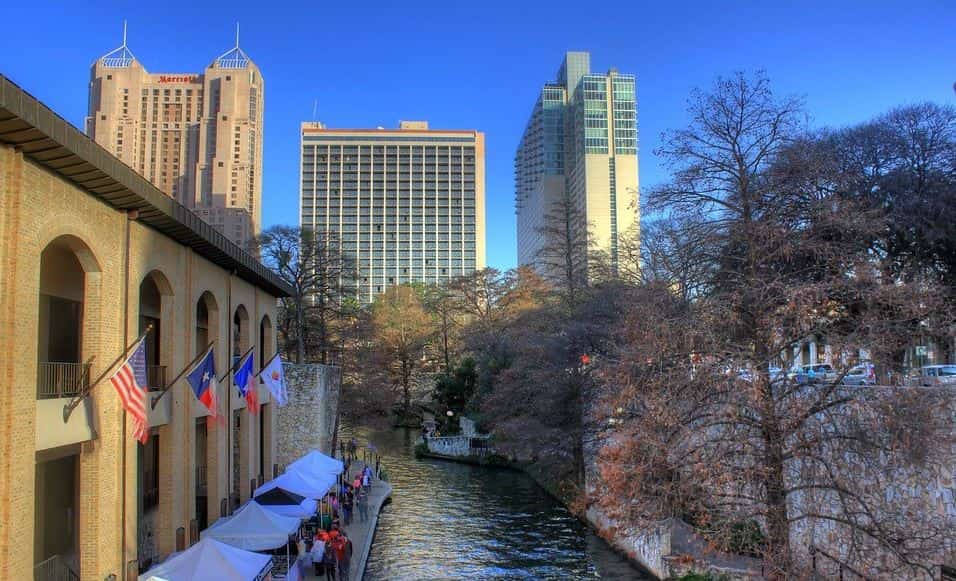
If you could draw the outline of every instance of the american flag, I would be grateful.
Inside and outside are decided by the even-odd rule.
[[[112,377],[110,381],[116,390],[124,407],[132,418],[134,429],[133,434],[136,439],[145,444],[149,437],[146,403],[147,380],[146,371],[146,343],[144,337],[134,349],[129,357]]]

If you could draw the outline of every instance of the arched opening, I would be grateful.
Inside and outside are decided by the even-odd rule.
[[[208,502],[209,476],[209,434],[207,428],[207,421],[205,417],[200,417],[195,420],[195,507],[199,530],[204,530],[208,525],[209,506]],[[206,290],[200,297],[196,305],[195,332],[195,356],[201,355],[218,337],[219,315],[218,304],[213,294]]]
[[[164,319],[171,319],[172,288],[165,276],[157,270],[146,275],[140,285],[139,294],[139,333],[146,333],[147,369],[147,377],[149,390],[162,390],[166,384],[167,365],[169,354],[165,344],[168,338],[164,334]],[[166,321],[166,326],[171,326],[171,321]]]
[[[218,304],[214,296],[208,290],[202,294],[197,302],[196,311],[196,338],[195,342],[196,356],[206,350],[210,344],[218,338]]]
[[[145,335],[147,374],[147,386],[150,391],[159,391],[166,387],[167,373],[172,347],[169,334],[172,328],[173,293],[171,284],[160,271],[154,270],[147,274],[139,285],[139,333]],[[162,503],[169,503],[169,497],[162,498],[160,486],[161,458],[166,454],[160,446],[169,446],[161,440],[161,428],[153,428],[145,445],[137,447],[138,473],[138,525],[139,549],[138,554],[141,570],[147,570],[159,554],[157,533],[158,527],[158,517]]]
[[[268,404],[262,406],[259,416],[258,465],[258,477],[263,480],[270,472],[266,468],[270,460],[267,456],[267,452],[271,447],[271,441],[267,439],[271,433],[271,416],[272,406]],[[259,351],[260,357],[259,366],[260,370],[272,359],[275,353],[273,331],[271,321],[267,314],[261,318],[259,333]]]
[[[232,415],[232,460],[233,472],[230,476],[231,490],[231,510],[237,508],[241,502],[242,494],[244,487],[245,477],[249,472],[249,430],[251,426],[249,420],[244,420],[240,409],[234,411]],[[251,345],[250,326],[250,318],[247,310],[241,303],[234,311],[232,323],[232,365],[238,364],[240,357],[245,354]]]
[[[233,318],[233,357],[237,358],[244,354],[250,346],[250,341],[249,316],[245,307],[240,304],[235,310]]]
[[[37,380],[37,399],[68,398],[85,392],[89,385],[91,365],[85,352],[83,330],[91,282],[99,267],[89,247],[77,237],[66,235],[57,238],[48,244],[40,256],[38,309]],[[61,572],[68,569],[75,573],[80,570],[79,551],[80,523],[80,459],[78,447],[68,447],[39,454],[35,470],[35,486],[34,561],[41,570]]]
[[[73,236],[61,236],[49,244],[42,253],[40,263],[38,350],[38,398],[72,397],[88,387],[90,364],[83,361],[83,328],[84,306],[88,271],[98,270],[88,248]]]
[[[260,370],[272,358],[275,353],[273,331],[271,321],[267,314],[262,319],[260,325],[259,347],[260,353]]]

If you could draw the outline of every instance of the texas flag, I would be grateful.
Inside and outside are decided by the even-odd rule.
[[[253,358],[254,350],[250,350],[246,357],[237,370],[234,376],[235,383],[240,392],[245,398],[247,402],[247,406],[251,414],[257,414],[259,406],[255,381],[255,375],[253,371]]]
[[[209,410],[212,417],[216,418],[218,406],[216,394],[218,381],[216,374],[214,353],[211,346],[207,352],[188,375],[187,379],[198,400],[202,402]]]

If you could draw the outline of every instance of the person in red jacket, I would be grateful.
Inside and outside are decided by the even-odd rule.
[[[335,553],[336,559],[338,563],[339,580],[348,580],[349,576],[350,562],[352,554],[352,542],[344,533],[337,536],[332,542],[332,548]]]

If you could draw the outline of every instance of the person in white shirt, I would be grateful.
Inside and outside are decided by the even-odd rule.
[[[311,557],[315,576],[319,576],[321,564],[322,564],[325,552],[325,542],[317,536],[314,541],[311,551]]]

